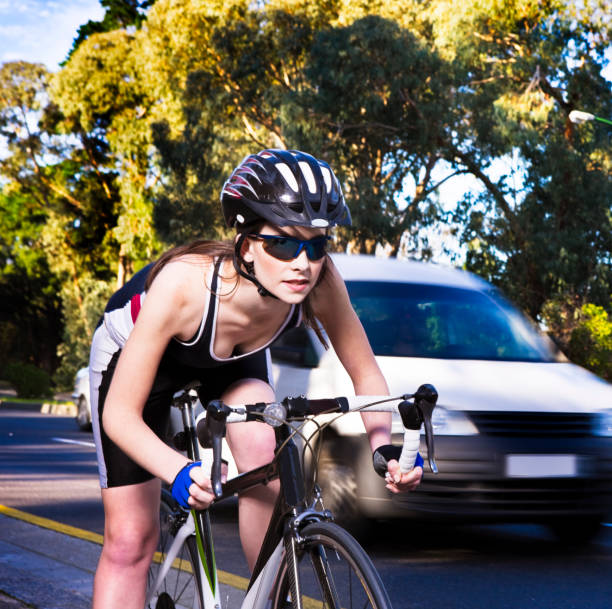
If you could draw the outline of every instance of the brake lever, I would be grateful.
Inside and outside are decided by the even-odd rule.
[[[211,446],[213,450],[213,461],[211,469],[211,482],[214,494],[216,498],[220,498],[223,494],[222,485],[222,441],[226,434],[226,423],[227,417],[231,411],[227,405],[217,399],[209,402],[206,408],[206,418],[201,420],[197,426],[197,434],[202,444]]]
[[[430,384],[422,384],[414,395],[414,399],[415,405],[424,424],[427,448],[428,452],[428,459],[432,473],[438,473],[438,469],[435,462],[434,445],[434,437],[432,421],[432,414],[437,402],[438,397],[438,393],[434,386]]]
[[[404,396],[405,399],[397,406],[404,426],[408,430],[418,431],[424,424],[428,455],[428,459],[431,471],[436,474],[439,471],[435,462],[434,451],[433,427],[431,422],[431,418],[438,396],[437,392],[432,385],[426,384],[420,386],[415,394]],[[409,402],[407,398],[414,398],[414,403]],[[416,452],[417,448],[412,449]]]

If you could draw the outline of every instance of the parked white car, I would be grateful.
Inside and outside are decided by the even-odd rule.
[[[361,320],[392,394],[412,393],[422,383],[432,383],[439,391],[439,405],[434,413],[436,459],[440,474],[430,474],[426,463],[424,481],[416,492],[392,496],[372,470],[370,453],[359,414],[345,415],[326,430],[319,467],[319,482],[323,488],[326,504],[348,521],[369,517],[406,517],[479,521],[526,521],[547,523],[563,538],[575,541],[592,537],[612,511],[612,386],[589,372],[567,361],[548,338],[542,334],[488,283],[467,272],[436,265],[363,256],[333,255],[333,260],[345,280],[354,307]],[[285,334],[272,348],[278,398],[304,393],[310,397],[340,396],[352,393],[351,382],[332,349],[325,351],[312,331],[302,327]],[[400,443],[400,420],[394,422],[395,439]],[[420,453],[428,452],[423,441]]]
[[[91,414],[89,384],[89,370],[87,366],[78,370],[74,382],[74,388],[72,394],[72,398],[77,407],[76,421],[79,428],[84,431],[90,431],[92,427]]]

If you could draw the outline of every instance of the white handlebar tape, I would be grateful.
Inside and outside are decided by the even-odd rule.
[[[415,430],[409,429],[404,429],[404,438],[402,450],[399,461],[401,472],[405,473],[411,471],[414,467],[418,450],[420,445],[420,429]]]

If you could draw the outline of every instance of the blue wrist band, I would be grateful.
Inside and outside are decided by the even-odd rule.
[[[414,467],[423,467],[424,463],[424,459],[423,458],[419,452],[417,452],[417,455],[415,461]]]

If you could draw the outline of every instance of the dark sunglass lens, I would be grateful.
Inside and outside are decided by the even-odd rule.
[[[309,241],[305,242],[306,249],[308,258],[313,261],[321,259],[325,255],[326,251],[326,245],[327,239],[324,237],[320,238],[315,238]]]
[[[263,245],[265,251],[276,258],[283,260],[289,260],[295,257],[299,244],[294,241],[281,237],[277,238],[269,238],[264,240]]]

